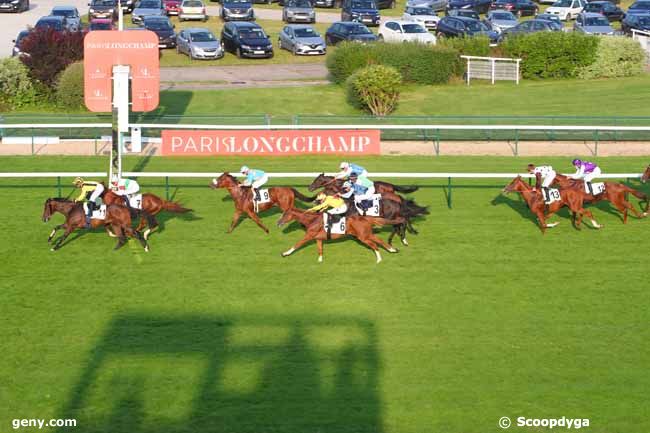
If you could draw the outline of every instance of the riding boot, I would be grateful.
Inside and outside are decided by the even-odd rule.
[[[593,189],[592,187],[592,183],[590,182],[584,182],[586,183],[589,194],[594,195]]]
[[[544,202],[548,202],[550,197],[549,192],[549,191],[548,187],[542,187]]]
[[[91,218],[95,207],[95,203],[91,201],[87,201],[87,205],[86,224],[86,228],[90,228],[91,226]]]

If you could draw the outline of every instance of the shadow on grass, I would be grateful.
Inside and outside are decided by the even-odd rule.
[[[115,317],[91,352],[84,371],[71,391],[59,418],[75,418],[85,433],[146,432],[256,433],[265,432],[382,433],[382,426],[378,379],[380,366],[376,331],[372,322],[352,317],[238,315],[223,317],[193,315],[168,317],[134,313]]]

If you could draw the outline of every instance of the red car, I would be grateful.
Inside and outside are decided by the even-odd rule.
[[[164,0],[164,7],[167,14],[168,15],[178,15],[180,12],[181,3],[183,3],[179,0]]]
[[[111,19],[94,19],[90,22],[88,30],[90,31],[99,30],[116,30],[114,23]]]

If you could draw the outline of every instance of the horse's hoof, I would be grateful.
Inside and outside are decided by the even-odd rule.
[[[146,246],[144,249],[145,252],[149,252],[149,246]]]
[[[398,253],[398,249],[394,248],[390,248],[388,251],[391,253]]]
[[[50,251],[52,252],[56,251],[56,248],[51,248]]]
[[[407,240],[408,239],[402,239],[402,244],[405,246],[409,246],[409,244]]]
[[[318,262],[321,263],[323,262],[323,256],[319,256],[318,258]]]

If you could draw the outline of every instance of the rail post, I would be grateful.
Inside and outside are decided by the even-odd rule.
[[[165,176],[165,192],[166,200],[169,200],[169,176]]]
[[[594,139],[595,143],[594,152],[594,156],[598,156],[599,135],[599,130],[598,132],[597,128],[594,132]]]
[[[517,129],[515,129],[515,141],[514,156],[518,156],[518,150],[519,134],[519,130]]]
[[[438,129],[436,129],[434,140],[434,148],[436,156],[439,156],[440,150],[440,141],[439,134],[440,130]]]
[[[447,202],[448,208],[451,209],[452,207],[452,177],[448,177],[448,183]]]
[[[94,155],[96,156],[98,151],[97,146],[97,137],[95,134],[94,143]]]
[[[59,176],[57,176],[57,197],[61,197],[61,177]]]
[[[34,140],[35,142],[34,133],[34,128],[31,128],[31,155],[34,155],[34,151],[35,149],[34,147],[35,145]]]

